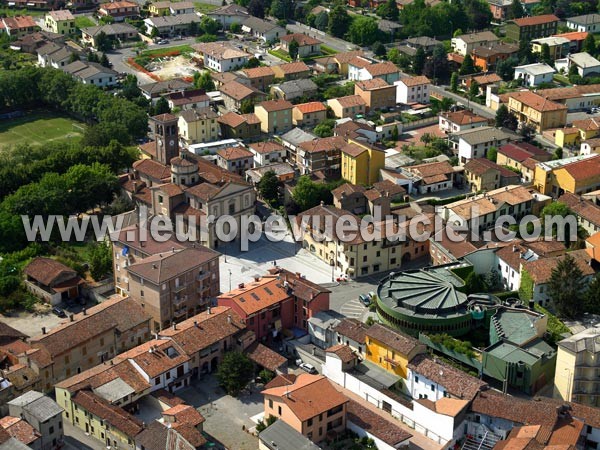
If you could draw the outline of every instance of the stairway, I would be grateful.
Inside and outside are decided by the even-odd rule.
[[[475,436],[467,438],[463,444],[461,450],[492,450],[496,444],[501,438],[487,429],[482,439]]]

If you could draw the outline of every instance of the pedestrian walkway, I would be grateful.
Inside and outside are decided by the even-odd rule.
[[[389,414],[378,408],[369,402],[353,392],[337,384],[332,382],[333,386],[349,398],[357,402],[362,406],[368,409],[389,421],[391,421],[396,424],[402,429],[413,435],[410,441],[410,449],[435,450],[440,450],[444,448],[444,445],[437,443],[423,435],[394,418]]]
[[[340,310],[341,314],[349,318],[354,318],[358,319],[362,316],[366,309],[364,305],[363,306],[357,298],[350,300],[343,304]]]

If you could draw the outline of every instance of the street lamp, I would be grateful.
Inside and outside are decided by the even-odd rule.
[[[232,281],[231,283],[232,270],[230,269],[228,269],[229,275],[229,291],[233,290],[232,289]]]

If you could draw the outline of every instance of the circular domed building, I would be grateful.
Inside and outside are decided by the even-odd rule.
[[[376,303],[377,313],[380,321],[415,336],[422,332],[435,334],[444,333],[454,336],[464,335],[493,313],[499,301],[494,296],[482,294],[468,296],[465,292],[464,281],[447,267],[436,267],[419,270],[414,270],[390,274],[380,282]]]
[[[191,186],[195,184],[199,181],[198,168],[198,164],[194,161],[186,157],[184,152],[179,156],[175,157],[170,160],[171,174],[171,180],[174,184],[186,186]]]

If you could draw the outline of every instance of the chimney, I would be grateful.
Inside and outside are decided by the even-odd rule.
[[[227,320],[230,325],[232,322],[232,317],[230,314],[227,316]]]
[[[85,307],[83,309],[82,307],[82,312],[85,317],[87,315],[87,311]]]
[[[207,307],[207,315],[210,315],[211,313],[211,307],[209,304]]]
[[[176,323],[174,323],[173,322],[172,327],[173,330],[177,330],[176,325]]]
[[[46,327],[41,327],[42,333],[44,336],[46,333]]]
[[[175,247],[172,247],[172,252],[175,253]]]
[[[260,276],[258,275],[254,275],[254,281],[256,282],[260,281]]]
[[[114,362],[111,358],[110,363],[110,365],[114,365]]]
[[[73,322],[74,320],[74,316],[73,314],[69,314],[69,318],[70,322]]]
[[[198,323],[197,321],[194,321],[194,327],[199,328]]]
[[[517,248],[516,245],[514,245],[512,246],[513,252],[517,252]]]
[[[301,278],[301,273],[300,272],[296,272],[295,275],[298,277],[296,278]]]
[[[238,286],[239,289],[243,289],[245,287],[244,283],[240,283]]]
[[[156,264],[152,264],[152,268],[155,269],[157,269],[157,265]]]
[[[137,193],[137,189],[138,185],[137,181],[133,181],[133,192],[134,194]]]

